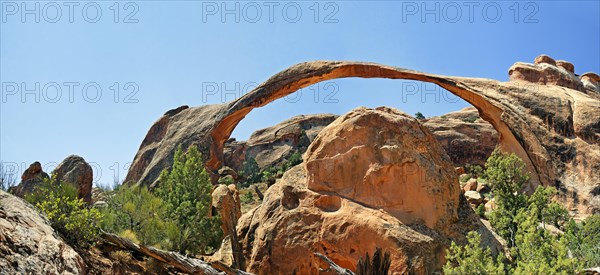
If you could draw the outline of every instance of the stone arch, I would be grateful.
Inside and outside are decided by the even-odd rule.
[[[379,78],[413,80],[433,83],[447,90],[471,104],[478,110],[481,117],[492,124],[500,136],[500,148],[507,152],[513,152],[524,160],[532,178],[532,188],[540,184],[549,185],[554,178],[553,172],[549,170],[551,160],[541,144],[534,138],[527,138],[536,136],[527,127],[523,127],[526,123],[519,117],[519,113],[501,102],[506,99],[502,93],[502,89],[507,89],[507,85],[498,81],[485,79],[442,76],[374,63],[333,61],[312,61],[298,64],[278,73],[248,93],[238,99],[226,104],[225,109],[216,119],[215,127],[209,132],[212,140],[209,157],[205,165],[214,172],[222,165],[224,144],[240,121],[255,108],[264,106],[275,100],[290,94],[300,89],[319,82],[333,79],[354,77],[365,78]]]

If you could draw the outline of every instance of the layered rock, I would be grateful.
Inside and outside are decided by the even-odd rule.
[[[320,131],[334,120],[337,116],[330,114],[317,114],[315,115],[302,115],[291,118],[273,126],[255,131],[247,141],[241,141],[229,140],[225,143],[224,150],[224,164],[232,168],[237,171],[241,170],[244,161],[251,158],[256,160],[258,166],[262,169],[268,167],[281,165],[285,159],[295,152],[304,153],[312,141]]]
[[[49,179],[49,175],[42,170],[42,166],[40,162],[36,161],[29,166],[24,172],[21,177],[21,182],[17,185],[11,188],[11,193],[17,196],[22,197],[32,192],[36,186],[40,184]]]
[[[305,163],[289,170],[280,181],[268,189],[261,205],[242,216],[238,231],[248,263],[247,271],[263,274],[319,274],[319,269],[328,267],[312,254],[319,251],[343,267],[355,270],[358,259],[368,251],[371,255],[377,246],[391,253],[392,264],[390,274],[426,274],[438,270],[442,264],[444,252],[451,239],[462,240],[468,230],[481,230],[488,241],[494,237],[477,219],[461,197],[456,174],[450,160],[428,130],[411,117],[389,108],[368,109],[359,108],[339,118],[321,132],[304,155]],[[490,246],[496,247],[498,243],[490,241]]]
[[[435,136],[452,160],[455,166],[463,167],[469,164],[484,165],[487,159],[499,143],[499,137],[497,132],[492,125],[480,118],[477,109],[473,107],[469,107],[458,111],[449,113],[442,116],[428,118],[424,124]]]
[[[46,218],[42,216],[30,205],[18,198],[0,190],[0,269],[2,274],[85,274],[86,270],[85,264],[81,257],[68,245],[64,242],[52,228]]]
[[[215,184],[218,178],[218,170],[223,164],[223,146],[239,122],[251,111],[305,87],[326,80],[349,77],[405,79],[434,83],[472,104],[479,112],[482,118],[490,123],[498,132],[500,150],[512,152],[524,160],[527,169],[531,174],[531,185],[527,186],[526,191],[531,191],[538,185],[557,186],[562,194],[573,193],[562,201],[571,200],[575,210],[591,213],[600,210],[600,201],[597,197],[600,183],[600,102],[598,94],[586,88],[583,92],[575,79],[547,78],[541,82],[523,72],[524,77],[517,77],[515,69],[511,74],[512,81],[504,82],[487,79],[441,76],[373,63],[357,62],[315,61],[295,65],[275,75],[243,96],[226,104],[209,105],[168,112],[152,129],[161,128],[156,125],[162,125],[166,130],[149,132],[134,160],[127,177],[128,181],[151,184],[155,181],[159,173],[171,163],[176,146],[180,144],[185,148],[193,144],[203,151],[207,167]],[[558,71],[569,74],[568,69],[555,67]],[[534,66],[555,66],[545,63],[530,65]]]
[[[92,195],[93,173],[92,167],[80,156],[73,155],[69,156],[59,164],[53,172],[53,174],[56,178],[57,181],[69,183],[75,186],[77,190],[77,196],[89,204],[92,203]]]
[[[582,83],[582,79],[575,75],[574,65],[572,63],[562,60],[556,61],[552,58],[546,55],[541,55],[536,57],[533,64],[518,62],[513,65],[509,70],[509,75],[511,80],[522,80],[533,83],[545,85],[556,85],[585,92],[588,87]],[[593,91],[597,93],[597,85]]]

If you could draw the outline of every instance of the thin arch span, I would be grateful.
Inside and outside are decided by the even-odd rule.
[[[500,136],[500,146],[503,151],[515,153],[525,161],[526,165],[532,176],[532,186],[536,187],[539,183],[546,185],[550,183],[550,174],[539,171],[544,165],[535,165],[545,161],[538,156],[529,154],[521,142],[523,136],[531,133],[523,133],[524,129],[517,129],[506,123],[520,120],[511,112],[505,112],[506,108],[502,103],[503,95],[498,90],[500,86],[498,81],[486,79],[442,76],[374,63],[335,61],[313,61],[298,64],[278,73],[248,93],[238,99],[226,104],[226,110],[217,117],[216,127],[211,131],[210,135],[213,141],[210,150],[210,156],[205,165],[214,172],[221,167],[223,159],[223,147],[225,142],[242,119],[255,108],[264,106],[275,100],[290,94],[302,88],[324,81],[333,79],[354,77],[363,78],[378,78],[412,80],[427,82],[435,84],[447,90],[471,104],[478,110],[481,117],[492,124]],[[519,140],[514,134],[521,136]]]

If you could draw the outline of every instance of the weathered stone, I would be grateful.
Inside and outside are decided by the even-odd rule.
[[[219,212],[221,219],[221,227],[225,237],[229,236],[234,260],[234,268],[245,268],[244,258],[241,254],[241,248],[237,237],[237,233],[236,229],[238,221],[241,215],[241,208],[239,194],[234,184],[228,186],[221,184],[215,188],[212,194],[212,205]]]
[[[463,167],[467,165],[484,165],[487,159],[499,143],[499,136],[497,132],[491,124],[480,118],[477,108],[469,107],[461,110],[436,117],[430,117],[424,124],[434,135],[448,154],[455,165]]]
[[[71,247],[64,242],[52,228],[47,219],[40,215],[38,211],[21,199],[0,190],[0,274],[85,274],[86,268],[84,261]]]
[[[77,196],[89,204],[92,204],[92,194],[93,172],[92,168],[82,157],[74,155],[69,156],[59,164],[53,172],[53,174],[56,178],[57,181],[73,184],[77,190]]]
[[[464,194],[468,202],[477,206],[483,202],[483,197],[479,192],[475,191],[466,191]]]
[[[11,189],[13,194],[17,196],[22,197],[32,192],[35,188],[46,180],[49,179],[49,175],[42,170],[41,163],[36,161],[29,166],[24,172],[21,177],[21,181],[18,185]]]
[[[475,178],[470,178],[465,184],[463,187],[463,191],[467,192],[468,191],[475,191],[477,188],[477,179]]]
[[[430,132],[415,119],[394,109],[383,107],[375,109],[359,108],[337,119],[320,133],[304,155],[308,176],[308,189],[319,192],[330,192],[373,208],[384,209],[405,223],[421,222],[432,228],[436,227],[438,222],[445,223],[456,218],[459,188],[455,171],[449,159]]]

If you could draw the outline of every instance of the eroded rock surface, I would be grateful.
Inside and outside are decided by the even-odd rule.
[[[396,110],[388,108],[369,109],[359,108],[339,118],[320,132],[304,156],[305,162],[286,172],[282,179],[266,191],[262,205],[241,216],[238,232],[248,264],[247,271],[263,274],[320,274],[319,269],[328,267],[312,254],[319,251],[343,267],[355,270],[358,259],[368,251],[371,255],[377,246],[391,253],[392,263],[390,274],[428,274],[439,269],[443,262],[443,255],[451,239],[461,241],[469,230],[481,230],[488,239],[493,238],[490,232],[481,224],[460,194],[457,176],[449,159],[430,132],[413,118]],[[494,242],[489,245],[497,248],[498,243]]]
[[[59,164],[53,172],[57,180],[62,182],[69,183],[75,186],[77,190],[77,196],[89,204],[92,203],[92,195],[93,173],[92,167],[80,156],[72,155],[69,156]]]
[[[304,156],[308,175],[307,181],[308,189],[319,192],[329,192],[375,209],[383,209],[405,223],[422,223],[431,228],[437,227],[437,223],[447,223],[455,220],[460,188],[456,181],[457,177],[452,163],[432,134],[414,118],[391,108],[380,107],[376,109],[358,108],[339,118],[323,130],[311,145]]]
[[[230,140],[226,142],[224,149],[224,161],[225,165],[232,168],[237,171],[241,170],[244,161],[250,158],[255,159],[260,169],[267,167],[280,165],[288,157],[295,152],[304,153],[317,134],[326,126],[336,119],[337,115],[327,114],[317,114],[315,115],[302,115],[293,117],[278,124],[267,128],[261,129],[253,133],[247,141],[240,141]]]
[[[32,192],[36,186],[42,183],[49,178],[48,174],[42,170],[42,166],[40,162],[36,161],[29,166],[24,172],[21,177],[21,182],[17,185],[11,188],[11,192],[17,196],[22,197]]]
[[[455,166],[463,167],[469,164],[480,165],[484,165],[487,159],[499,143],[499,137],[497,132],[490,123],[480,118],[477,109],[473,107],[469,107],[459,111],[453,112],[437,117],[428,118],[424,125],[431,131],[450,157]]]
[[[42,216],[30,205],[21,199],[0,190],[0,274],[85,274],[85,264],[81,257],[68,245],[64,242],[52,228],[46,218]]]

